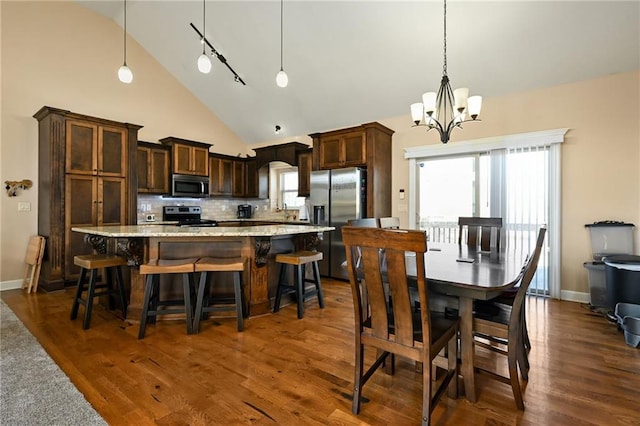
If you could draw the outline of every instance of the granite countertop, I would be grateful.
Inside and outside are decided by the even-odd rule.
[[[142,237],[196,237],[200,236],[207,237],[250,237],[279,236],[332,231],[335,227],[300,224],[283,223],[274,225],[236,226],[200,227],[177,226],[173,224],[155,224],[115,226],[73,227],[72,231],[115,238]],[[237,222],[231,220],[228,222]]]

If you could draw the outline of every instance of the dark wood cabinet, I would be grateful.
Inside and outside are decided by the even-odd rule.
[[[224,195],[231,196],[233,189],[233,164],[234,162],[232,158],[220,155],[210,155],[209,160],[210,182],[210,195],[215,196],[219,196]]]
[[[210,144],[173,137],[160,139],[161,143],[171,147],[172,167],[172,173],[179,174],[203,176],[209,176],[209,152]]]
[[[257,165],[255,157],[250,157],[245,160],[245,198],[259,198],[259,182]]]
[[[373,122],[354,127],[309,135],[313,140],[313,170],[332,169],[348,167],[361,167],[366,168],[367,184],[367,217],[385,217],[391,215],[391,144],[394,131],[376,122]]]
[[[247,197],[246,184],[247,179],[246,172],[246,165],[245,160],[239,159],[233,161],[232,182],[232,195],[235,197]]]
[[[39,122],[39,150],[38,233],[47,239],[46,251],[40,278],[40,285],[45,291],[62,290],[66,282],[72,284],[77,278],[78,270],[73,263],[74,255],[91,253],[91,247],[84,242],[84,235],[71,231],[72,226],[121,225],[137,223],[137,200],[136,175],[137,133],[142,126],[87,116],[60,109],[44,106],[34,116]]]
[[[306,197],[310,195],[310,176],[312,168],[313,156],[313,149],[309,149],[298,153],[298,197]]]
[[[329,169],[362,166],[366,166],[367,143],[365,137],[366,133],[360,130],[356,131],[328,135],[320,138],[318,146],[319,156],[319,169]]]
[[[137,185],[139,193],[160,194],[169,194],[169,187],[170,171],[169,167],[170,159],[170,154],[169,147],[157,144],[146,142],[138,142],[137,155]]]

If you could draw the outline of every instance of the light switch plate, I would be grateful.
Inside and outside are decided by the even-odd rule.
[[[19,202],[18,205],[18,211],[26,212],[31,211],[31,206],[30,202]]]

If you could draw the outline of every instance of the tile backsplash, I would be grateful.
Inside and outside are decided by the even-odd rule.
[[[254,208],[253,218],[264,219],[282,219],[283,213],[272,210],[270,206],[269,200],[257,199],[210,198],[206,199],[172,198],[153,195],[138,194],[137,219],[139,224],[147,223],[146,218],[148,214],[153,214],[157,222],[162,221],[162,210],[163,206],[200,206],[202,210],[202,218],[206,219],[225,220],[231,220],[237,218],[237,206],[241,204],[251,204]]]

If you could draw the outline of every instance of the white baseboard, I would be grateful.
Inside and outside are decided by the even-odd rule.
[[[590,293],[578,292],[565,290],[561,290],[561,300],[576,302],[585,303],[590,303]]]
[[[21,288],[22,282],[21,278],[18,280],[4,281],[0,282],[0,291],[10,290],[17,289]]]

